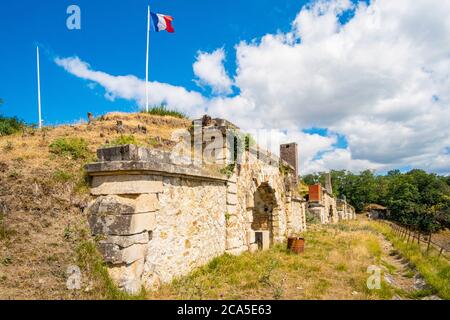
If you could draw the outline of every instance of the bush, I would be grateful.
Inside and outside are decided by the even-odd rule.
[[[76,258],[77,264],[86,275],[94,282],[94,291],[106,299],[111,300],[143,300],[146,296],[146,292],[143,287],[138,295],[132,295],[122,291],[118,288],[109,275],[107,267],[96,247],[96,244],[92,241],[86,240],[82,240],[77,246],[75,250],[76,252]]]
[[[170,109],[169,110],[166,106],[162,105],[163,106],[157,106],[153,107],[147,111],[143,110],[142,113],[146,113],[151,115],[164,116],[169,116],[177,118],[185,119],[189,118],[186,115],[178,111]]]
[[[1,116],[0,117],[0,136],[4,136],[11,135],[20,131],[25,127],[25,124],[20,120],[14,117],[15,118],[9,118]]]
[[[233,175],[235,167],[235,162],[224,167],[219,170],[220,173],[227,176],[229,178]]]
[[[86,159],[90,157],[90,153],[88,149],[88,145],[86,141],[82,138],[59,138],[55,140],[49,146],[50,152],[57,155],[65,157],[69,157],[76,160],[79,159]]]

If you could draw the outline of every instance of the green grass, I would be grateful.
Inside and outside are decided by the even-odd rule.
[[[58,182],[65,183],[73,179],[74,179],[74,175],[66,171],[58,169],[53,174],[53,179]]]
[[[272,253],[279,253],[283,251],[281,247],[277,247],[268,252],[254,254],[245,253],[238,257],[226,254],[215,258],[207,265],[196,270],[186,277],[182,277],[174,280],[170,288],[178,293],[181,299],[204,299],[213,297],[220,298],[224,295],[228,298],[237,298],[242,297],[241,290],[247,290],[252,291],[259,288],[263,289],[272,299],[282,299],[284,290],[282,280],[279,275],[280,264],[280,260],[274,257]]]
[[[79,174],[77,176],[75,191],[81,194],[88,194],[90,191],[90,177],[86,171],[85,172],[84,167],[81,167],[80,170]]]
[[[71,137],[73,138],[59,138],[54,140],[49,146],[50,152],[56,155],[64,157],[68,157],[75,160],[82,159],[88,159],[92,156],[88,149],[88,145],[87,141],[82,138]]]
[[[316,214],[311,213],[308,211],[306,211],[306,221],[308,225],[315,224],[320,224],[320,218],[315,215]]]
[[[152,115],[163,116],[169,116],[182,119],[187,119],[188,117],[184,114],[176,110],[167,108],[166,106],[155,106],[153,107],[147,111],[143,110],[140,112],[145,113]]]
[[[369,251],[370,254],[377,259],[378,262],[380,262],[381,256],[382,251],[379,243],[376,239],[370,239],[365,243],[367,243],[367,247]]]
[[[233,175],[235,167],[235,162],[224,167],[219,170],[220,173],[227,176],[229,178]]]
[[[130,145],[128,144],[136,145],[140,145],[134,135],[121,135],[115,139],[105,146],[106,147],[118,146],[125,145]]]
[[[21,131],[25,126],[24,122],[15,118],[11,118],[0,116],[0,136],[5,136],[14,134]]]
[[[234,256],[226,254],[213,259],[210,263],[193,271],[188,275],[177,278],[171,283],[162,286],[159,291],[148,295],[152,299],[307,299],[351,299],[355,297],[361,299],[390,299],[393,293],[391,288],[382,280],[382,289],[374,290],[367,290],[367,266],[376,264],[379,259],[380,251],[380,246],[376,244],[377,237],[374,233],[348,230],[336,232],[337,228],[330,226],[319,226],[315,229],[301,234],[306,239],[305,252],[299,255],[292,253],[286,249],[286,243],[276,245],[267,251],[252,253],[246,252],[238,256]],[[351,294],[355,291],[359,292],[356,297]]]
[[[337,271],[347,271],[347,269],[348,269],[346,264],[345,263],[341,263],[337,265],[336,268]]]
[[[14,146],[12,142],[11,141],[7,141],[7,142],[3,147],[3,151],[6,153],[12,151],[14,148]]]
[[[149,137],[151,138],[148,138],[147,142],[149,146],[154,148],[155,147],[159,146],[160,145],[159,141],[155,138],[153,137]]]
[[[439,296],[444,299],[450,299],[450,266],[447,261],[431,254],[426,255],[416,243],[408,243],[394,234],[390,227],[377,222],[371,222],[371,226],[376,230],[382,233],[393,245],[398,252],[412,263],[430,286],[434,288]]]
[[[389,273],[392,274],[396,272],[397,270],[397,268],[386,261],[382,260],[381,263],[384,267],[386,267]],[[414,277],[414,272],[413,275]]]

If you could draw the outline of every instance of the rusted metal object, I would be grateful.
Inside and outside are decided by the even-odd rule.
[[[287,244],[288,250],[289,250],[295,253],[299,254],[304,252],[304,248],[305,240],[304,238],[296,237],[289,237],[288,240]]]
[[[310,185],[309,188],[309,201],[321,202],[322,200],[322,189],[320,184],[315,184],[317,185]]]

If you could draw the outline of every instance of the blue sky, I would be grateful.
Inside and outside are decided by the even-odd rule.
[[[445,1],[429,6],[429,0],[376,0],[248,0],[244,1],[180,0],[155,0],[151,2],[153,12],[173,15],[176,34],[152,32],[150,51],[151,104],[168,102],[171,107],[196,117],[206,112],[210,115],[229,119],[245,130],[275,130],[260,136],[278,137],[283,143],[296,141],[299,145],[302,173],[344,168],[356,172],[367,168],[383,172],[393,169],[419,168],[443,174],[450,174],[450,131],[447,124],[450,113],[450,25],[446,22],[450,13],[450,2]],[[36,44],[41,48],[42,107],[44,126],[85,120],[87,111],[98,115],[113,111],[137,111],[143,104],[144,92],[147,0],[47,0],[43,1],[19,0],[0,2],[0,96],[6,103],[0,107],[1,114],[18,117],[29,123],[37,123]],[[67,7],[73,4],[81,7],[81,30],[67,30]],[[277,152],[277,143],[266,146]]]
[[[1,111],[8,116],[17,116],[29,123],[37,123],[37,106],[35,47],[38,43],[41,48],[41,70],[43,117],[45,125],[74,121],[84,117],[88,110],[98,114],[113,110],[133,111],[137,108],[135,102],[119,99],[113,102],[105,99],[101,88],[92,91],[85,81],[78,79],[64,71],[53,62],[55,56],[78,56],[96,68],[115,75],[133,74],[140,78],[145,78],[146,14],[148,1],[142,0],[125,1],[121,0],[22,1],[1,1],[0,6],[0,40],[3,45],[0,51],[0,96],[6,102]],[[150,2],[153,11],[174,16],[175,34],[151,33],[150,66],[150,79],[198,90],[194,82],[192,67],[197,51],[211,51],[220,47],[231,53],[235,45],[242,40],[248,41],[266,34],[289,30],[293,20],[305,1],[277,0],[222,1],[198,0],[191,1],[179,0],[166,1],[154,0]],[[68,30],[66,26],[67,6],[75,4],[81,8],[81,30]],[[235,70],[235,59],[227,59],[226,66],[228,70]]]

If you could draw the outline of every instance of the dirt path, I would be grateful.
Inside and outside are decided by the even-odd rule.
[[[408,260],[400,255],[390,242],[380,235],[380,243],[383,251],[383,255],[381,263],[384,270],[384,279],[391,287],[395,289],[396,293],[393,298],[393,300],[409,300],[413,299],[430,300],[442,300],[437,296],[432,294],[434,290],[426,282],[414,266],[410,264]]]

